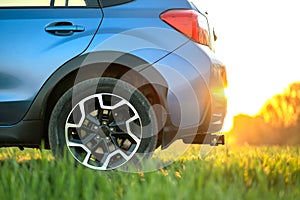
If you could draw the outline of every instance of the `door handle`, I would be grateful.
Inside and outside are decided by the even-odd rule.
[[[67,36],[71,35],[75,32],[81,32],[85,31],[85,28],[83,26],[77,25],[64,25],[56,24],[54,25],[50,25],[45,28],[45,31],[55,35],[62,36]]]

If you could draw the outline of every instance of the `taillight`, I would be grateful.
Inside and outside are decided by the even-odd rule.
[[[186,36],[198,43],[209,46],[210,42],[209,37],[209,31],[206,17],[200,13],[194,10],[188,10],[178,9],[176,10],[169,10],[161,14],[160,17],[162,20]]]

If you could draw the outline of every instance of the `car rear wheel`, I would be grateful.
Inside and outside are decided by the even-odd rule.
[[[49,138],[50,146],[56,156],[65,156],[64,152],[73,156],[78,162],[87,167],[98,170],[108,170],[131,165],[137,164],[145,158],[149,157],[155,149],[157,140],[157,128],[155,115],[150,104],[144,95],[131,85],[123,81],[110,78],[94,78],[77,84],[66,92],[59,100],[52,111],[49,123]]]

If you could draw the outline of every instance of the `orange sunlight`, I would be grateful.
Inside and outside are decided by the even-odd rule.
[[[262,145],[296,145],[300,144],[300,137],[299,133],[300,127],[300,82],[296,82],[291,84],[280,94],[276,94],[265,103],[261,109],[255,116],[251,116],[243,114],[240,114],[234,117],[232,129],[228,132],[227,136],[227,144],[239,144]]]
[[[269,98],[276,94],[280,93],[290,84],[300,80],[300,68],[297,64],[298,52],[297,48],[300,46],[300,38],[296,36],[300,35],[300,29],[297,25],[300,14],[298,11],[297,0],[280,1],[278,0],[250,0],[243,1],[235,0],[199,0],[198,4],[207,8],[209,18],[213,21],[218,39],[216,43],[216,55],[227,65],[228,83],[227,95],[228,97],[228,112],[223,131],[228,131],[232,128],[233,117],[241,113],[253,116],[257,114]]]

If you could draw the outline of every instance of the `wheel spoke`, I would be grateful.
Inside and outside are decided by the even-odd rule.
[[[80,128],[82,125],[84,121],[85,116],[85,112],[84,105],[83,103],[80,103],[78,104],[81,115],[81,117],[78,124],[74,123],[75,124],[71,123],[70,124],[67,120],[66,126],[67,130],[69,128]],[[74,112],[75,108],[74,110],[71,112]]]
[[[87,153],[87,154],[84,159],[82,163],[82,164],[86,166],[91,165],[87,162],[89,162],[91,155],[92,155],[90,151],[88,152]]]
[[[110,134],[113,136],[117,136],[128,135],[128,133],[124,132],[117,132],[115,131]]]
[[[66,129],[73,128],[80,128],[81,126],[77,124],[68,123],[67,121],[66,125]]]
[[[85,118],[85,113],[84,102],[80,102],[82,103],[79,103],[79,107],[81,114],[81,118],[78,124],[80,126],[82,126],[83,122]]]
[[[119,122],[114,121],[108,125],[111,127],[115,127],[126,126],[126,121],[117,121]]]
[[[94,139],[96,136],[96,134],[92,133],[90,134],[84,138],[82,139],[81,140],[84,145],[87,145],[87,143]]]
[[[118,149],[116,150],[115,151],[111,153],[106,156],[105,161],[102,166],[104,169],[107,169],[109,163],[112,157],[118,154],[120,154],[125,160],[126,161],[127,161],[131,158],[125,154],[122,150]]]
[[[74,139],[73,141],[69,141],[67,142],[67,146],[72,147],[80,147],[85,151],[88,153],[91,152],[87,147],[78,141],[78,143],[76,140],[76,143]]]
[[[138,144],[140,143],[140,139],[133,133],[132,132],[130,127],[130,123],[136,120],[137,119],[138,119],[140,118],[136,115],[134,116],[128,120],[126,122],[126,126],[127,132],[134,141]]]
[[[106,94],[102,94],[98,96],[99,104],[100,102],[100,107],[103,109],[113,110],[125,104],[127,104],[127,101],[123,99],[119,102],[112,106],[110,106],[104,105],[103,96],[104,95]]]
[[[100,124],[99,120],[89,114],[86,116],[87,121],[88,120],[93,124],[99,126]]]
[[[113,106],[112,105],[110,109],[113,110],[123,105],[127,104],[127,103],[124,99],[122,100]]]

